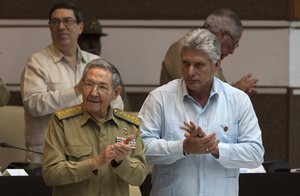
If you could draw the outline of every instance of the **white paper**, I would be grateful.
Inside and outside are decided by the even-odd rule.
[[[3,172],[3,176],[28,176],[28,175],[24,169],[7,169]]]
[[[265,169],[264,168],[261,164],[259,167],[255,168],[250,168],[252,169],[246,168],[240,168],[240,173],[266,173]]]
[[[300,173],[300,168],[294,168],[289,171],[292,173]]]

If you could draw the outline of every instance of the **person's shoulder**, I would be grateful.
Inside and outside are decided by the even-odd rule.
[[[50,44],[44,48],[30,54],[28,61],[42,62],[47,61],[48,61],[55,58],[55,56],[60,56],[59,53],[58,48],[57,50],[53,44]],[[41,63],[37,63],[39,64]]]
[[[140,118],[138,118],[138,117],[134,115],[124,111],[117,108],[114,108],[113,111],[114,116],[118,118],[119,119],[123,120],[127,122],[135,125],[138,126],[140,125]]]
[[[181,42],[182,38],[179,39],[172,44],[171,46],[174,47],[178,47],[176,48],[181,47]]]
[[[167,55],[172,55],[170,54],[176,53],[180,51],[181,51],[181,39],[183,38],[180,38],[180,39],[171,44],[167,52]]]
[[[159,102],[161,102],[164,100],[168,100],[172,101],[176,98],[182,94],[181,85],[182,79],[175,79],[163,85],[156,88],[149,92],[148,96],[147,97],[147,101],[151,100],[155,100]],[[169,104],[171,103],[169,102],[168,102]]]
[[[76,105],[69,107],[65,108],[61,110],[56,111],[55,114],[58,119],[61,120],[72,117],[76,116],[83,113],[83,108],[81,104],[80,105]]]
[[[48,45],[45,47],[36,51],[35,51],[29,55],[31,56],[29,57],[33,57],[43,55],[49,51],[49,50],[53,50],[53,47],[52,49],[51,45],[52,44]]]
[[[100,56],[93,54],[89,52],[87,52],[83,50],[81,50],[81,53],[84,59],[88,62],[89,62],[96,59],[102,59]]]
[[[172,80],[165,84],[153,90],[156,91],[173,91],[177,89],[181,86],[182,80],[183,79],[176,79]]]
[[[218,86],[219,92],[223,92],[226,96],[233,96],[244,97],[248,97],[248,95],[246,93],[239,89],[234,87],[226,82],[224,82],[216,78],[216,82],[219,84],[217,84]]]

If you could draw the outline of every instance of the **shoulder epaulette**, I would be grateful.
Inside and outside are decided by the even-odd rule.
[[[82,105],[77,105],[73,106],[60,110],[56,112],[55,113],[55,114],[60,120],[74,116],[79,114],[82,113],[83,110]]]
[[[140,118],[137,117],[122,110],[116,108],[112,110],[114,111],[113,112],[115,116],[120,118],[126,121],[134,124],[138,126],[139,126],[140,122]]]

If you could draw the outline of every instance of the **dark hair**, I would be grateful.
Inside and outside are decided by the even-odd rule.
[[[51,20],[51,16],[53,12],[57,9],[67,9],[72,10],[74,14],[77,21],[77,23],[79,23],[83,21],[83,19],[82,15],[80,11],[73,3],[67,1],[65,2],[57,3],[53,5],[53,6],[50,10],[48,18],[50,19],[48,20]]]

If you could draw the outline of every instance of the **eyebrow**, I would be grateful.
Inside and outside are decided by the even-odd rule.
[[[97,83],[94,81],[90,79],[86,79],[86,82],[90,82],[97,85],[102,85],[111,86],[107,83],[103,82]]]

